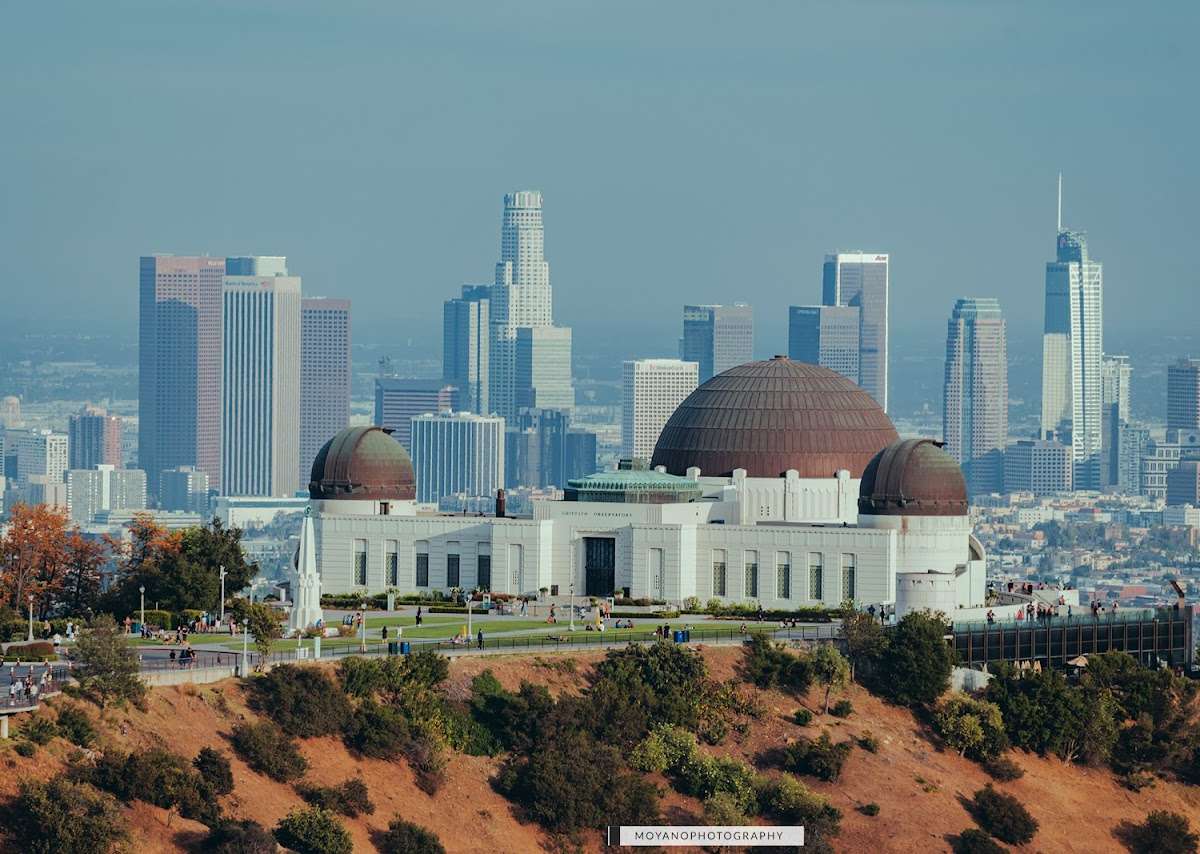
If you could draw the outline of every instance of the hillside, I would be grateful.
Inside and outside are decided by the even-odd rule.
[[[745,734],[709,751],[756,761],[764,751],[828,727],[836,741],[871,733],[880,744],[877,753],[854,749],[838,782],[829,784],[807,778],[803,781],[843,811],[842,829],[834,844],[836,851],[949,851],[947,838],[974,824],[960,802],[990,780],[978,765],[938,746],[907,710],[890,707],[855,686],[848,692],[856,711],[846,720],[821,715],[803,729],[790,721],[798,702],[774,690],[760,693],[767,712]],[[301,750],[310,763],[309,780],[329,785],[360,775],[377,807],[375,814],[346,820],[358,851],[374,851],[370,838],[397,815],[433,830],[451,852],[538,851],[552,842],[536,825],[520,823],[511,804],[488,784],[501,760],[455,754],[450,758],[445,785],[434,799],[417,789],[408,764],[353,757],[337,738],[304,740]],[[1019,798],[1040,822],[1038,836],[1025,850],[1068,852],[1122,851],[1111,830],[1123,820],[1141,821],[1151,809],[1166,809],[1192,816],[1200,815],[1200,788],[1162,782],[1136,793],[1120,787],[1108,770],[1083,768],[1015,751],[1012,756],[1027,772],[1022,779],[998,786]],[[100,721],[100,747],[162,747],[191,759],[205,745],[232,755],[226,737],[235,722],[252,718],[239,683],[231,680],[209,686],[153,689],[146,710],[108,711]],[[447,689],[465,697],[472,677],[489,668],[506,688],[516,689],[523,679],[548,685],[552,693],[577,692],[587,684],[590,666],[601,654],[591,653],[571,657],[503,656],[453,659]],[[290,785],[272,782],[233,757],[235,792],[222,800],[228,814],[270,826],[302,802]],[[142,802],[126,810],[139,853],[191,851],[204,836],[203,826]],[[9,745],[0,747],[0,797],[8,798],[23,777],[46,778],[62,771],[74,747],[57,738],[31,758],[20,757]],[[702,823],[700,802],[676,793],[661,779],[665,820],[675,824]],[[734,679],[741,650],[727,647],[703,650],[711,674],[718,679]],[[866,802],[879,804],[879,814],[871,818],[855,810]],[[587,850],[600,850],[598,835],[588,835]],[[805,705],[820,710],[816,691]]]

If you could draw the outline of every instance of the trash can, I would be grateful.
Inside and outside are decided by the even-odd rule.
[[[685,643],[685,632],[682,630],[673,630],[673,639],[675,643]]]
[[[409,655],[411,652],[411,643],[408,641],[400,641],[399,644],[399,650],[400,654],[405,655]]]
[[[387,645],[388,655],[395,655],[399,654],[400,646],[399,642],[395,641],[389,641]]]
[[[690,629],[683,630],[683,640],[686,644],[690,642]]]

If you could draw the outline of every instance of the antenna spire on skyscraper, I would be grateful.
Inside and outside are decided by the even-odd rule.
[[[1060,171],[1058,174],[1057,197],[1057,231],[1062,232],[1062,175]]]

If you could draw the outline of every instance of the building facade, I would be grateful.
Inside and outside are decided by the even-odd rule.
[[[1004,491],[1004,455],[1008,437],[1008,387],[1006,329],[998,301],[991,298],[965,298],[957,300],[948,323],[944,383],[943,437],[947,452],[962,466],[970,495]]]
[[[192,466],[181,466],[160,472],[159,481],[158,506],[160,510],[204,514],[208,512],[210,502],[208,474]]]
[[[100,465],[107,465],[119,468],[123,467],[122,448],[122,420],[117,416],[108,414],[102,407],[84,406],[79,413],[70,416],[68,425],[69,467],[73,469],[90,469]]]
[[[71,520],[80,525],[90,523],[96,514],[103,511],[123,511],[144,510],[147,506],[147,480],[145,472],[135,469],[119,469],[107,463],[88,470],[70,470],[67,474],[67,508]]]
[[[219,487],[221,471],[222,403],[222,291],[227,259],[202,256],[157,256],[141,256],[139,264],[139,374],[138,467],[147,472],[151,491],[156,491],[159,471],[182,465],[194,465],[207,473],[214,487]]]
[[[443,383],[459,388],[462,396],[462,409],[479,414],[488,414],[490,410],[489,384],[490,380],[490,285],[463,285],[461,297],[445,301],[443,305]]]
[[[298,277],[277,275],[269,276],[231,276],[225,277],[223,327],[224,338],[221,494],[237,496],[294,496],[299,487],[299,433],[296,422],[300,407],[301,345],[301,283]]]
[[[856,383],[860,383],[859,360],[860,309],[856,306],[789,306],[788,357],[794,360],[827,367]]]
[[[751,306],[738,303],[731,305],[685,305],[683,309],[683,329],[679,348],[681,361],[696,362],[699,367],[699,381],[703,382],[731,368],[751,361],[753,357],[753,311]]]
[[[523,408],[557,409],[569,412],[574,409],[574,391],[571,372],[572,332],[568,327],[546,326],[542,327],[521,327],[516,330],[515,351],[516,412]]]
[[[1004,459],[1004,487],[1007,492],[1031,492],[1036,495],[1053,495],[1072,491],[1074,466],[1071,448],[1059,442],[1048,440],[1021,440],[1007,446]]]
[[[680,403],[699,386],[699,363],[674,359],[641,359],[624,361],[623,366],[622,397],[622,457],[629,459],[649,460],[663,428]]]
[[[407,450],[411,450],[411,422],[414,417],[430,412],[435,413],[457,410],[460,399],[460,390],[439,380],[381,377],[376,379],[375,388],[374,424],[392,431],[392,435]]]
[[[890,287],[889,254],[874,252],[826,254],[823,269],[823,304],[829,306],[855,306],[859,308],[859,384],[887,411],[888,406],[889,314]]]
[[[432,503],[449,496],[460,496],[467,501],[479,498],[492,498],[504,485],[505,443],[505,421],[497,416],[482,416],[471,413],[440,412],[423,414],[412,419],[412,463],[417,479],[417,501]]]
[[[1167,428],[1188,432],[1200,431],[1200,359],[1183,358],[1168,367],[1168,399]]]
[[[522,409],[511,423],[506,421],[505,450],[505,488],[510,490],[525,487],[533,489],[563,488],[570,479],[593,473],[596,465],[596,435],[588,431],[572,428],[570,415],[560,410],[548,409]]]
[[[34,478],[41,478],[46,483],[63,483],[69,464],[69,435],[48,430],[31,430],[20,434],[18,439],[16,477],[19,484],[24,485],[32,483]]]
[[[326,440],[349,425],[351,385],[351,305],[349,300],[316,297],[301,299],[300,416],[299,459],[297,482],[302,487],[306,486],[313,459]]]

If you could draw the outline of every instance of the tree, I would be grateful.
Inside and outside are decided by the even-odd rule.
[[[91,628],[80,635],[76,648],[77,666],[76,675],[83,693],[103,707],[111,701],[123,702],[127,699],[140,704],[147,690],[140,677],[138,660],[127,638],[122,634],[111,616],[103,615],[96,619]]]
[[[6,533],[0,540],[0,590],[3,594],[3,601],[22,614],[28,606],[28,596],[33,594],[36,613],[41,617],[46,616],[63,582],[63,569],[65,561],[67,533],[67,519],[65,511],[50,505],[27,505],[18,503],[12,508]]]
[[[352,839],[341,821],[328,811],[318,808],[307,808],[293,811],[280,821],[274,831],[277,841],[285,847],[302,854],[352,854],[353,848]]]
[[[9,809],[8,830],[17,842],[17,849],[32,854],[106,854],[116,848],[127,836],[125,822],[115,798],[91,786],[70,781],[62,775],[47,782],[24,782],[20,788],[20,793]]]
[[[956,654],[945,638],[950,629],[942,615],[926,611],[908,613],[899,621],[882,657],[879,673],[873,675],[874,689],[898,704],[911,706],[933,704],[947,689]]]
[[[213,827],[204,843],[204,851],[214,854],[276,854],[278,846],[272,834],[256,822],[250,820],[222,822]]]
[[[851,679],[857,678],[859,668],[868,667],[879,660],[886,648],[887,640],[883,625],[870,614],[843,605],[843,617],[841,632],[847,646],[847,655],[851,668]]]
[[[955,694],[942,701],[933,716],[934,728],[950,746],[958,750],[961,755],[980,761],[996,757],[1006,749],[1008,741],[1000,709],[995,703],[975,699],[965,694]]]
[[[1003,841],[1014,845],[1027,843],[1032,840],[1038,828],[1039,824],[1016,797],[995,790],[990,783],[975,793],[971,808],[974,817],[981,827],[993,836]]]
[[[824,712],[828,714],[830,695],[833,690],[844,690],[850,680],[850,668],[846,658],[831,645],[825,644],[818,647],[812,659],[812,669],[818,683],[824,686]]]
[[[322,668],[284,664],[277,666],[251,683],[251,699],[254,707],[268,715],[289,735],[304,738],[337,734],[345,728],[351,716],[350,704],[340,685],[330,678]]]
[[[108,561],[109,548],[106,540],[85,538],[77,526],[71,530],[66,539],[64,556],[65,572],[61,593],[61,611],[68,615],[88,615],[94,610],[99,596],[101,570]]]
[[[1195,854],[1200,844],[1200,835],[1192,831],[1187,818],[1183,815],[1165,810],[1158,810],[1150,813],[1142,824],[1129,826],[1118,833],[1133,854]]]
[[[201,749],[197,756],[193,761],[193,765],[211,791],[217,795],[229,794],[233,791],[234,783],[229,759],[222,753],[208,746]]]
[[[445,854],[445,848],[435,834],[415,824],[398,817],[390,822],[387,832],[377,841],[377,848],[383,854]]]
[[[262,603],[254,603],[244,599],[236,599],[232,605],[232,610],[238,621],[246,624],[250,633],[254,636],[256,650],[263,658],[270,654],[273,642],[282,637],[282,625],[283,615],[276,609]]]

